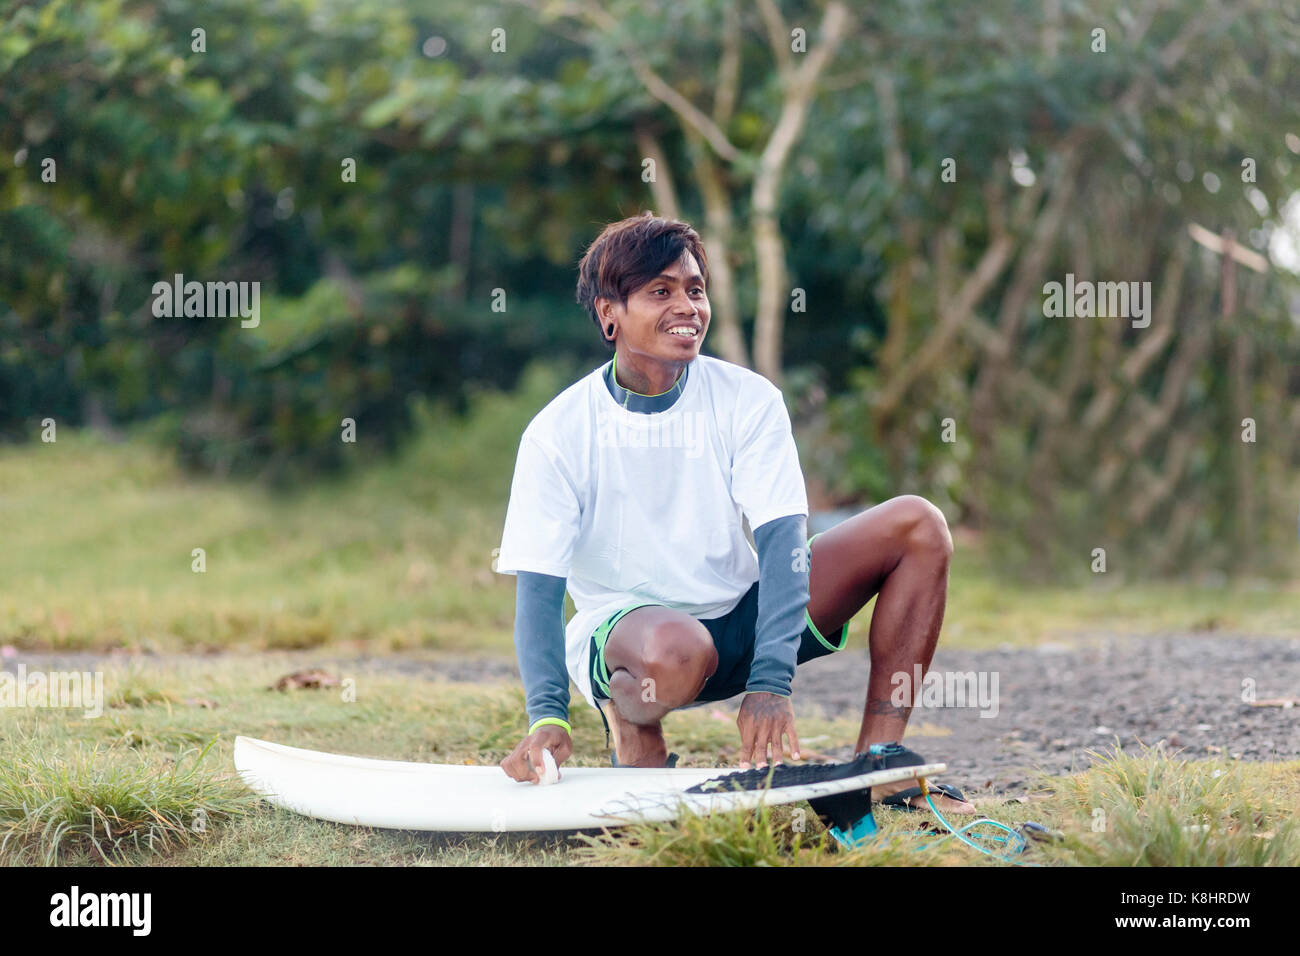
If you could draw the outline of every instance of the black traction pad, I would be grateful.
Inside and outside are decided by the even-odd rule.
[[[779,764],[771,767],[740,771],[712,778],[687,789],[687,793],[711,793],[738,790],[761,790],[769,786],[774,789],[820,783],[857,776],[895,767],[918,766],[926,762],[920,755],[898,745],[888,745],[883,753],[864,752],[852,761],[838,763],[794,765]]]

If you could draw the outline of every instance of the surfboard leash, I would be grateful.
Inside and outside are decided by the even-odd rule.
[[[921,791],[935,817],[948,832],[934,841],[915,848],[914,852],[920,852],[953,837],[979,852],[1004,862],[1015,865],[1042,866],[1040,863],[1017,860],[1014,856],[1026,852],[1028,845],[1023,836],[1011,827],[988,818],[982,818],[960,827],[955,827],[939,812],[925,777],[917,777]],[[839,844],[849,850],[859,848],[877,838],[880,832],[872,811],[868,809],[866,813],[851,826],[832,826],[827,829]],[[980,834],[977,839],[1013,846],[1009,852],[997,852],[974,841],[966,834],[982,826],[992,827],[1006,835]],[[929,831],[919,830],[904,835],[923,836],[930,835]],[[880,846],[887,845],[889,837],[885,837]]]
[[[1015,859],[1014,855],[1022,854],[1027,850],[1028,844],[1022,835],[1013,828],[987,817],[976,820],[961,827],[954,827],[940,812],[935,804],[931,791],[925,778],[921,776],[918,780],[923,795],[931,811],[943,827],[950,831],[933,842],[916,848],[916,852],[920,852],[954,837],[968,846],[995,859],[1015,865],[1042,866],[1038,863]],[[1013,849],[1006,853],[996,852],[973,841],[965,833],[981,826],[986,826],[1005,832],[1003,836],[992,834],[980,835],[979,839],[1011,845]],[[911,835],[926,835],[925,831],[912,831]]]

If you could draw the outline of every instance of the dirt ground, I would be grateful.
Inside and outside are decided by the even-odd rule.
[[[945,706],[928,707],[925,692],[912,718],[907,741],[929,760],[946,762],[950,769],[942,778],[976,797],[1023,794],[1033,785],[1035,769],[1054,774],[1082,770],[1092,761],[1086,751],[1113,749],[1116,740],[1125,747],[1161,744],[1190,758],[1218,756],[1259,761],[1300,760],[1300,707],[1252,707],[1242,696],[1250,688],[1257,700],[1300,696],[1300,642],[1224,635],[1179,635],[1127,638],[1101,635],[1082,637],[1071,643],[975,651],[938,649],[931,671],[964,675],[972,672],[996,698],[946,699]],[[850,650],[800,666],[793,687],[797,713],[815,707],[829,717],[860,717],[869,667],[866,650]],[[518,680],[513,662],[499,659],[408,661],[390,658],[373,660],[372,666],[416,673],[427,670],[458,681]],[[811,746],[831,756],[846,759],[852,755],[852,742],[817,741]],[[735,710],[741,698],[712,706]],[[947,706],[958,702],[983,706]]]
[[[1083,770],[1091,761],[1087,751],[1159,743],[1190,758],[1221,756],[1255,761],[1300,760],[1300,707],[1255,707],[1242,698],[1251,689],[1256,700],[1300,697],[1300,642],[1224,636],[1187,636],[1120,638],[1102,636],[1064,645],[985,651],[937,651],[931,669],[941,672],[987,674],[986,688],[997,674],[997,714],[989,707],[921,707],[913,711],[908,744],[928,758],[950,765],[943,779],[978,795],[1020,793],[1032,784],[1035,768],[1054,774]],[[793,687],[798,703],[814,697],[829,715],[860,714],[868,665],[865,652],[846,652],[842,659],[819,659],[801,667]]]
[[[1126,638],[1098,635],[1063,644],[975,651],[938,649],[931,672],[975,676],[975,684],[960,680],[961,688],[982,688],[995,696],[958,699],[955,684],[942,702],[936,692],[923,693],[911,720],[907,742],[929,760],[947,762],[950,770],[941,778],[975,797],[1022,794],[1031,787],[1035,768],[1054,774],[1082,770],[1091,760],[1086,752],[1121,745],[1159,744],[1188,756],[1267,761],[1300,759],[1300,707],[1256,707],[1242,699],[1252,691],[1256,700],[1300,697],[1300,641],[1221,635],[1179,635]],[[513,660],[502,657],[465,658],[442,655],[341,660],[316,651],[281,655],[289,666],[344,666],[351,671],[393,672],[459,681],[489,682],[518,680]],[[795,676],[794,693],[797,714],[817,707],[829,717],[860,716],[869,666],[866,651],[851,650],[804,664]],[[21,655],[0,661],[4,669],[86,669],[102,655]],[[808,745],[833,757],[850,757],[853,742],[818,741]],[[735,709],[740,698],[713,707]],[[147,660],[165,666],[166,656]]]

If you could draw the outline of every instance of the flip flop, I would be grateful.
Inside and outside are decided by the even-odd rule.
[[[664,768],[673,768],[678,761],[679,755],[675,753],[669,753]],[[611,765],[615,768],[626,768],[625,766],[618,761],[615,752],[611,750],[610,757]],[[627,768],[629,769],[638,769],[636,768]]]
[[[912,807],[908,801],[912,798],[923,796],[920,786],[907,788],[884,798],[879,801],[881,805],[912,812],[919,812],[929,807]],[[960,790],[953,786],[945,784],[929,784],[930,793],[937,793],[958,801],[966,802],[964,795]]]

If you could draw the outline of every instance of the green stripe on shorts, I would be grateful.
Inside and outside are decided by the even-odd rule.
[[[805,609],[805,618],[808,627],[820,643],[830,651],[837,651],[843,649],[846,645],[851,621],[845,623],[840,634],[838,646],[833,644],[824,637],[814,624],[806,607]],[[813,540],[823,532],[819,532],[808,539],[811,561],[811,547]]]
[[[613,628],[623,616],[641,607],[655,606],[651,604],[642,604],[627,607],[617,612],[600,625],[594,633],[596,661],[595,677],[600,689],[607,697],[611,696],[609,686],[611,674],[604,660],[604,649]]]

